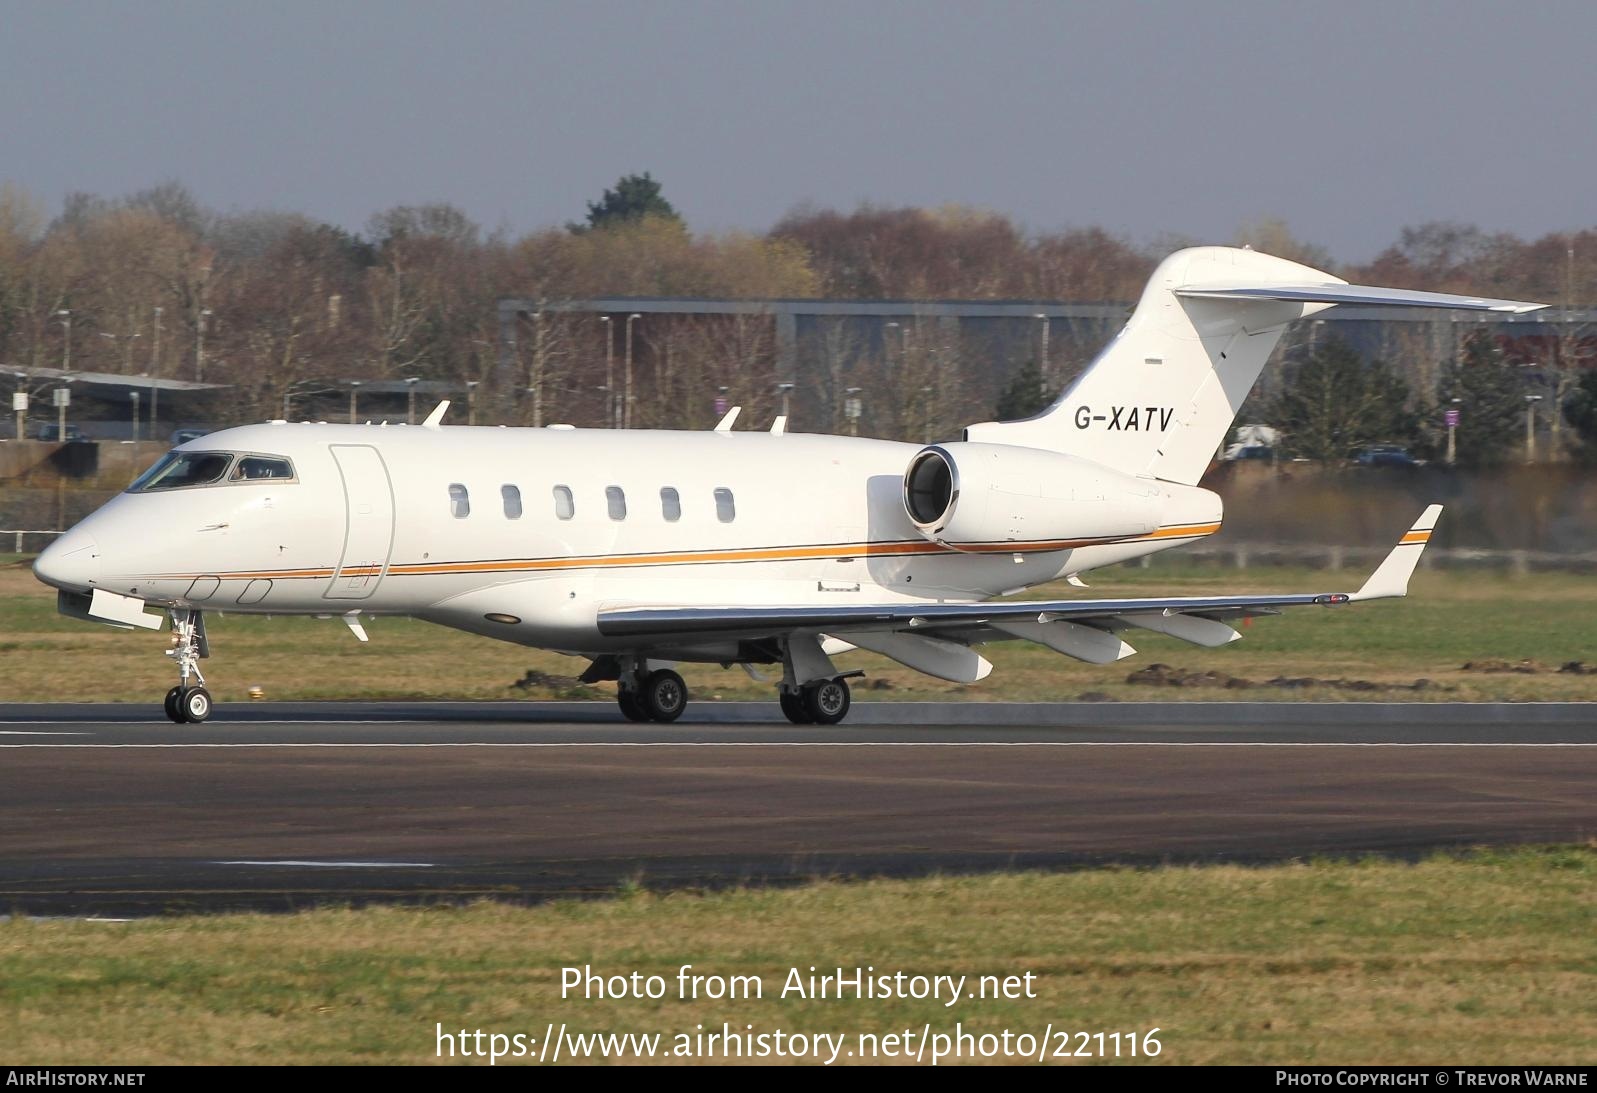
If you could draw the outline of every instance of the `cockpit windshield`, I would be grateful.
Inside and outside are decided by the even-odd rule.
[[[246,483],[267,480],[291,480],[296,476],[289,459],[278,456],[210,451],[174,451],[169,453],[136,480],[129,488],[129,492],[149,492],[221,484]]]

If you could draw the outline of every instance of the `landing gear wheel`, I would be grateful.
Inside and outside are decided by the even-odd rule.
[[[814,719],[808,711],[802,694],[779,690],[778,695],[782,711],[789,721],[795,724],[814,724]]]
[[[825,725],[833,725],[841,722],[848,712],[851,702],[850,688],[845,680],[835,679],[809,684],[803,689],[803,701],[805,709],[815,723]]]
[[[617,698],[618,705],[622,713],[628,721],[639,722],[647,721],[650,717],[642,706],[637,689],[624,687],[618,691]]]
[[[640,683],[639,692],[642,706],[652,720],[664,723],[673,722],[686,710],[689,696],[687,688],[681,676],[670,669],[662,669],[651,673]]]
[[[166,716],[175,723],[185,723],[185,719],[179,709],[178,702],[183,688],[175,686],[165,695],[164,708]]]
[[[181,692],[177,706],[184,722],[197,724],[206,721],[212,710],[212,699],[208,691],[203,687],[194,687]]]

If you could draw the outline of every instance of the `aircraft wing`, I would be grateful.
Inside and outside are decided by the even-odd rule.
[[[1110,663],[1135,652],[1118,634],[1129,629],[1154,630],[1203,646],[1220,646],[1240,637],[1227,620],[1277,614],[1288,606],[1335,606],[1362,600],[1405,596],[1410,578],[1441,511],[1441,505],[1431,505],[1357,591],[1215,596],[929,603],[913,602],[868,605],[721,607],[675,606],[628,607],[602,611],[597,621],[601,634],[617,637],[660,638],[688,636],[767,637],[801,632],[832,635],[927,671],[918,661],[946,666],[949,656],[961,661],[952,675],[933,669],[929,674],[964,680],[984,677],[989,669],[957,657],[952,646],[1018,638],[1038,642],[1064,654],[1095,663]]]

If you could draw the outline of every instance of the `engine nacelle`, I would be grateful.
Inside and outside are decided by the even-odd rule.
[[[912,459],[904,478],[904,502],[908,516],[924,536],[953,549],[972,552],[1058,550],[1149,535],[1179,509],[1179,520],[1202,514],[1218,525],[1221,500],[1209,491],[1138,478],[1074,456],[1031,448],[985,443],[959,442],[926,447]],[[1195,496],[1173,497],[1171,490]]]

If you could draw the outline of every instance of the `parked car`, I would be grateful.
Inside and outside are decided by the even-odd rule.
[[[64,441],[69,443],[82,441],[86,439],[77,425],[66,424],[64,438],[61,434],[60,426],[56,423],[44,423],[39,426],[38,439],[42,441],[53,442]]]
[[[1405,448],[1395,445],[1376,445],[1364,449],[1356,455],[1354,461],[1356,465],[1364,467],[1407,470],[1417,468],[1421,464],[1415,460]]]

